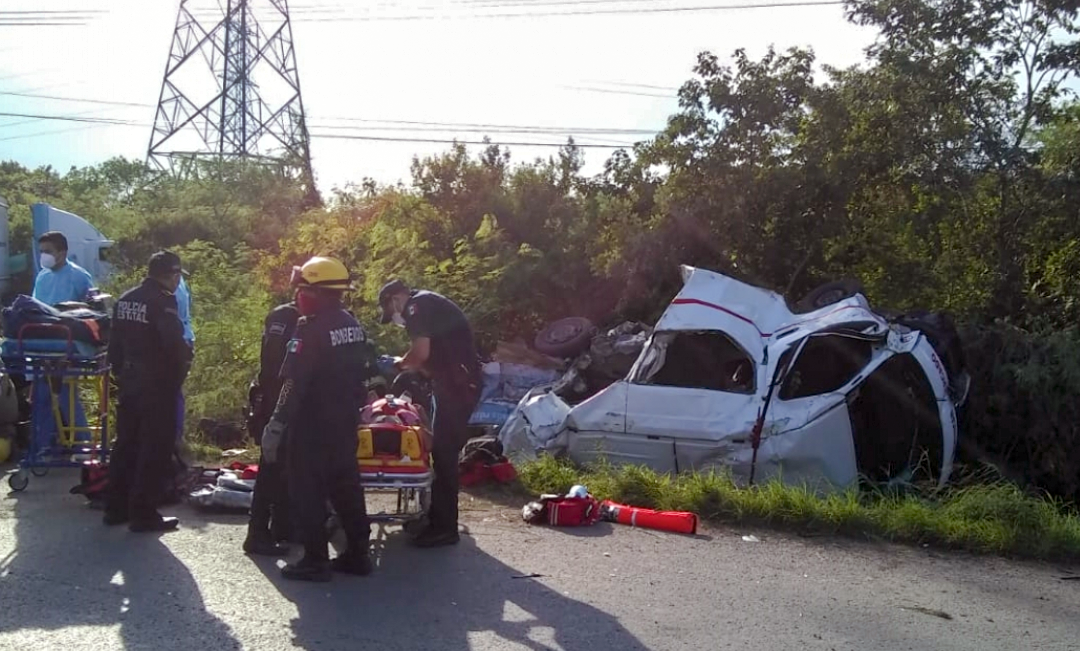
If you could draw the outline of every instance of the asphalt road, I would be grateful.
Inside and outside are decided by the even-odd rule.
[[[1062,580],[1080,570],[846,541],[719,529],[692,538],[604,524],[585,530],[552,530],[525,525],[513,509],[464,497],[463,522],[471,532],[458,547],[420,551],[406,546],[396,526],[377,535],[377,572],[369,577],[337,577],[329,584],[295,584],[279,579],[274,560],[253,561],[240,552],[245,519],[233,516],[206,517],[182,506],[173,511],[184,519],[181,531],[150,537],[100,525],[100,514],[66,491],[78,480],[73,471],[54,471],[46,478],[32,478],[28,491],[9,495],[6,479],[0,492],[0,649],[131,649],[224,651],[228,649],[427,649],[445,651],[512,649],[594,651],[747,649],[752,650],[1017,650],[1080,648],[1080,580]],[[742,534],[756,534],[761,542],[743,542]]]

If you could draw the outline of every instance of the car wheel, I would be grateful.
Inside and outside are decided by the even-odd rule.
[[[596,332],[596,328],[589,319],[582,317],[568,317],[546,325],[537,335],[534,344],[536,350],[546,355],[561,358],[574,357],[589,348],[592,338]]]
[[[808,312],[818,310],[846,299],[857,294],[865,293],[862,283],[853,279],[843,279],[818,286],[801,299],[798,304],[801,312]]]

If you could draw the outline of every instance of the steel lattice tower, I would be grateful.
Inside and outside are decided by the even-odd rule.
[[[178,163],[206,157],[220,159],[239,158],[272,163],[313,188],[309,144],[287,0],[181,0],[148,150],[148,162],[161,170],[176,171]]]

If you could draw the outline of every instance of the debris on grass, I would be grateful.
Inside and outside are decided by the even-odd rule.
[[[575,484],[585,484],[596,497],[647,508],[696,512],[702,518],[720,522],[791,527],[806,531],[879,538],[886,540],[1029,558],[1080,558],[1080,514],[1059,500],[1027,493],[1013,483],[981,477],[979,481],[942,489],[901,492],[862,492],[856,491],[820,496],[808,489],[775,482],[746,488],[738,487],[728,474],[720,472],[666,475],[638,466],[614,466],[602,461],[587,467],[577,467],[571,461],[545,456],[519,467],[519,481],[527,494],[562,493]]]

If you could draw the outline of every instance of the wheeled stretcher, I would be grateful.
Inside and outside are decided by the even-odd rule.
[[[362,413],[357,456],[363,488],[369,493],[396,493],[396,508],[368,514],[372,522],[408,522],[419,519],[427,512],[434,475],[431,464],[431,436],[421,409],[409,400],[388,396],[369,404]]]
[[[94,461],[105,462],[109,446],[109,368],[105,349],[73,340],[71,330],[64,325],[44,324],[26,324],[21,327],[15,338],[5,339],[0,346],[0,355],[7,373],[24,375],[31,383],[32,408],[31,415],[32,431],[28,448],[20,462],[18,471],[9,476],[8,483],[13,491],[25,490],[29,482],[29,473],[42,477],[50,467],[79,467]],[[91,424],[84,409],[83,397],[96,404],[96,424]]]

